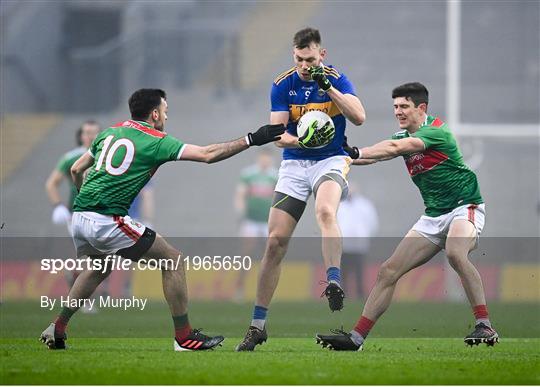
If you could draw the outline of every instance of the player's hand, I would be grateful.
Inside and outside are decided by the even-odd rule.
[[[323,66],[313,66],[308,69],[309,73],[312,79],[312,80],[316,81],[320,89],[321,89],[325,92],[327,92],[332,86],[332,85],[325,75]]]
[[[282,138],[279,136],[285,132],[286,128],[283,124],[275,124],[271,125],[265,125],[259,128],[256,132],[252,133],[248,133],[247,138],[249,146],[260,146],[271,142],[280,140]]]
[[[332,140],[335,134],[335,128],[329,121],[323,127],[318,130],[317,129],[318,122],[315,120],[308,128],[304,134],[298,139],[300,148],[304,148],[305,149],[318,147],[326,145]]]
[[[342,146],[343,148],[348,154],[352,159],[356,159],[360,158],[360,152],[358,148],[359,147],[354,146],[352,147],[348,145],[346,136],[344,136],[344,140]]]
[[[63,204],[59,204],[55,206],[55,207],[52,214],[52,222],[57,225],[69,223],[71,220],[71,214],[67,207]]]

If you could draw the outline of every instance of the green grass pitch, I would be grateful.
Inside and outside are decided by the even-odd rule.
[[[5,303],[0,306],[0,383],[5,384],[540,384],[540,309],[538,304],[491,304],[490,311],[501,337],[501,343],[492,348],[484,345],[472,348],[465,346],[461,339],[471,328],[470,310],[463,304],[394,304],[379,322],[371,334],[363,352],[339,352],[324,350],[315,344],[314,334],[344,325],[347,330],[355,323],[361,305],[349,302],[343,312],[331,314],[322,302],[290,303],[275,303],[269,313],[269,341],[252,353],[237,353],[233,351],[250,321],[251,304],[193,302],[190,311],[190,319],[194,327],[204,327],[209,334],[219,333],[227,336],[223,346],[212,352],[178,353],[172,352],[172,323],[164,303],[153,303],[144,311],[104,310],[95,315],[75,315],[69,327],[68,351],[49,351],[36,339],[55,313],[40,309],[36,303]]]

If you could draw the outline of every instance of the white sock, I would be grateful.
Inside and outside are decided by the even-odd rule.
[[[479,318],[481,319],[476,319],[475,325],[482,323],[485,325],[490,328],[492,327],[491,324],[490,320],[485,318]]]
[[[263,330],[265,325],[266,320],[264,319],[253,319],[251,322],[251,326],[253,326],[261,330]]]
[[[349,333],[351,333],[351,339],[355,344],[359,346],[362,345],[365,339],[362,335],[355,330],[353,330]]]

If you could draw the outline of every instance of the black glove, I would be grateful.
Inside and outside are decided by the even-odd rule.
[[[352,159],[358,159],[360,155],[360,153],[358,147],[354,146],[352,147],[348,145],[347,140],[347,136],[344,136],[344,140],[342,146],[343,148],[348,154]]]
[[[274,124],[272,125],[265,125],[259,128],[256,132],[252,133],[248,133],[247,138],[249,146],[260,146],[266,144],[270,142],[276,141],[281,139],[280,135],[285,132],[286,128],[283,124]]]
[[[309,73],[312,79],[312,80],[316,81],[320,89],[321,89],[325,92],[327,92],[332,86],[332,85],[325,75],[323,66],[313,66],[308,69]]]

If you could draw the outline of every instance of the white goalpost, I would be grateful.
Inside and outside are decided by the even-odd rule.
[[[447,0],[446,18],[446,120],[449,126],[456,136],[464,153],[465,161],[473,170],[477,170],[484,160],[485,140],[490,138],[509,139],[519,139],[528,138],[532,141],[536,140],[540,146],[540,123],[532,124],[488,124],[463,122],[461,118],[461,61],[462,57],[461,36],[462,25],[461,21],[462,11],[462,0]],[[445,274],[445,284],[448,300],[461,300],[465,298],[459,279],[446,261]],[[540,86],[538,90],[540,100]]]
[[[462,0],[447,0],[447,21],[446,44],[446,102],[447,122],[456,135],[460,137],[535,137],[540,138],[540,123],[534,124],[481,124],[461,122],[461,107],[460,103],[461,87],[461,28]]]

